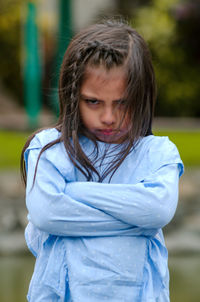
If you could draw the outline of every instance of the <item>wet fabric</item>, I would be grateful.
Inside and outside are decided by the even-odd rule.
[[[107,176],[101,184],[95,179],[91,182],[87,182],[84,176],[71,162],[66,153],[63,143],[56,144],[42,153],[39,162],[34,186],[32,186],[38,156],[42,148],[48,143],[58,138],[61,134],[55,129],[47,129],[37,134],[31,142],[25,153],[25,159],[28,178],[27,183],[26,200],[29,223],[26,229],[25,234],[28,247],[36,258],[36,263],[28,294],[28,301],[35,302],[55,301],[74,302],[97,302],[104,301],[115,302],[119,301],[132,302],[169,302],[169,277],[167,261],[168,257],[163,237],[162,228],[172,220],[176,209],[178,200],[178,181],[183,172],[183,165],[176,147],[167,137],[158,137],[151,135],[141,138],[113,176],[110,182]],[[98,141],[99,152],[95,162],[96,167],[101,174],[111,162],[117,151],[115,144],[109,145]],[[93,143],[85,137],[80,137],[80,143],[85,153],[93,160],[95,156]],[[106,157],[101,157],[109,146]]]

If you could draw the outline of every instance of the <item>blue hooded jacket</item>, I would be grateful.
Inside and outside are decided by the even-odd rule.
[[[95,181],[87,182],[84,176],[72,163],[66,153],[63,143],[59,143],[43,152],[39,161],[34,187],[32,187],[37,158],[43,146],[59,137],[60,133],[55,128],[42,131],[36,135],[25,152],[25,158],[27,173],[27,181],[26,200],[29,222],[25,232],[26,241],[29,248],[36,258],[35,268],[30,285],[28,295],[28,301],[33,302],[61,301],[66,302],[118,302],[169,302],[169,290],[168,257],[162,232],[162,228],[170,222],[174,215],[178,200],[178,186],[179,178],[183,172],[183,165],[176,147],[167,137],[158,137],[151,135],[140,139],[136,145],[117,170],[109,183],[109,176],[101,183]],[[104,171],[114,157],[116,150],[116,144],[109,145],[109,155],[102,160],[102,155],[109,144],[98,142],[99,154],[95,164],[100,173]],[[92,159],[94,155],[94,143],[85,137],[80,137],[80,143],[85,153]]]

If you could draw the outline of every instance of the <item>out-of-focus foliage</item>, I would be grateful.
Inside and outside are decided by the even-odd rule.
[[[22,14],[22,3],[26,0],[1,0],[0,3],[0,63],[0,82],[3,86],[14,94],[21,101],[22,90],[21,79],[21,69],[20,65],[21,61],[20,49],[21,39],[21,28],[22,24],[21,20]]]
[[[200,93],[199,77],[200,73],[200,0],[138,0],[134,1],[130,0],[115,0],[118,7],[118,12],[132,20],[133,26],[142,34],[149,44],[151,49],[157,78],[158,88],[158,100],[156,110],[156,115],[179,116],[200,116],[200,103],[199,99]],[[23,4],[28,2],[25,0],[0,0],[0,84],[2,84],[16,96],[18,100],[22,102],[21,67],[21,49],[23,28],[22,24],[23,10]],[[53,57],[52,50],[52,40],[54,42],[53,34],[45,40],[46,46],[45,56],[44,73],[50,78]],[[45,78],[45,87],[49,86],[48,80]]]
[[[181,3],[176,0],[152,0],[151,4],[138,8],[132,23],[147,41],[151,49],[157,78],[158,90],[157,115],[178,116],[200,116],[200,100],[199,102],[200,90],[199,80],[200,72],[200,9],[200,2],[196,1],[186,2]]]

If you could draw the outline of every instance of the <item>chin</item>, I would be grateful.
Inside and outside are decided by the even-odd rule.
[[[113,144],[117,144],[121,142],[122,140],[122,138],[120,137],[106,136],[98,136],[97,139],[103,142]]]

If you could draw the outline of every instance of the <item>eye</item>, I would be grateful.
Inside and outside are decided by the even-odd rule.
[[[116,103],[118,106],[125,106],[126,104],[126,100],[120,99],[122,100],[117,100]]]
[[[85,99],[85,102],[90,105],[98,105],[99,103],[99,101],[95,99]]]

